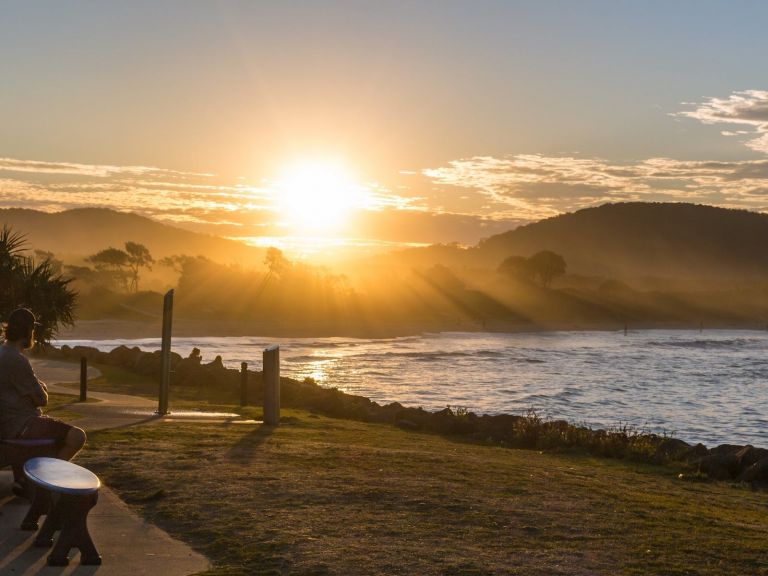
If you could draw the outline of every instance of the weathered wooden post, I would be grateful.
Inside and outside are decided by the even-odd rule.
[[[80,393],[79,402],[87,402],[87,357],[81,357],[80,362]]]
[[[164,296],[162,333],[161,354],[161,378],[159,394],[158,415],[165,415],[169,413],[168,408],[170,380],[171,362],[171,342],[172,324],[173,298],[174,290],[170,289]]]
[[[273,345],[263,350],[263,371],[264,393],[263,422],[268,425],[277,425],[280,419],[280,378],[279,355],[279,346]]]
[[[241,362],[241,381],[240,379],[241,386],[240,404],[243,408],[248,405],[248,371],[247,373],[248,364],[245,362]]]

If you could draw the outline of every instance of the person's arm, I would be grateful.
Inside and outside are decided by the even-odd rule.
[[[28,396],[35,407],[39,407],[46,406],[48,402],[47,386],[37,378],[28,360],[24,358],[18,364],[16,368],[13,380],[18,392],[21,396]]]

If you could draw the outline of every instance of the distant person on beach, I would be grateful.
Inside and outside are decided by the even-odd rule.
[[[5,330],[5,341],[0,347],[0,436],[5,439],[53,439],[57,450],[56,457],[65,460],[70,460],[81,450],[86,440],[86,435],[83,430],[56,419],[42,415],[40,407],[48,405],[48,394],[46,385],[37,378],[28,359],[21,352],[33,347],[35,326],[39,326],[33,313],[25,308],[19,308],[10,313]]]

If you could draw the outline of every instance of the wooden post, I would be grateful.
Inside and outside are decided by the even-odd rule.
[[[279,346],[275,345],[264,349],[263,354],[264,410],[263,420],[266,425],[278,425],[280,418],[280,378],[279,355]]]
[[[240,404],[242,408],[248,405],[248,371],[247,373],[248,364],[245,362],[241,362],[241,387]]]
[[[79,398],[80,402],[87,402],[87,357],[81,357],[80,362],[80,396]]]
[[[158,415],[165,415],[169,413],[168,408],[170,380],[171,362],[171,342],[172,324],[173,298],[174,290],[170,289],[164,297],[161,354],[161,378],[159,394]]]

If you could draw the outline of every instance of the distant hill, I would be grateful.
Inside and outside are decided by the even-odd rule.
[[[6,224],[25,234],[30,245],[34,248],[52,252],[58,257],[87,256],[110,246],[122,248],[125,241],[135,241],[146,245],[156,259],[175,254],[202,255],[222,263],[260,264],[263,259],[264,250],[235,241],[185,230],[134,214],[99,208],[74,209],[55,213],[48,213],[27,209],[0,209],[0,225]]]
[[[683,281],[690,287],[701,281],[709,285],[732,286],[745,282],[768,279],[768,215],[753,212],[682,203],[636,203],[605,204],[561,215],[523,226],[481,241],[478,246],[463,250],[455,247],[443,246],[409,250],[400,254],[403,261],[421,265],[431,261],[453,266],[494,268],[510,255],[529,256],[540,250],[551,250],[563,255],[567,261],[569,273],[608,277],[645,282],[646,286],[663,285],[665,280],[676,279]]]

